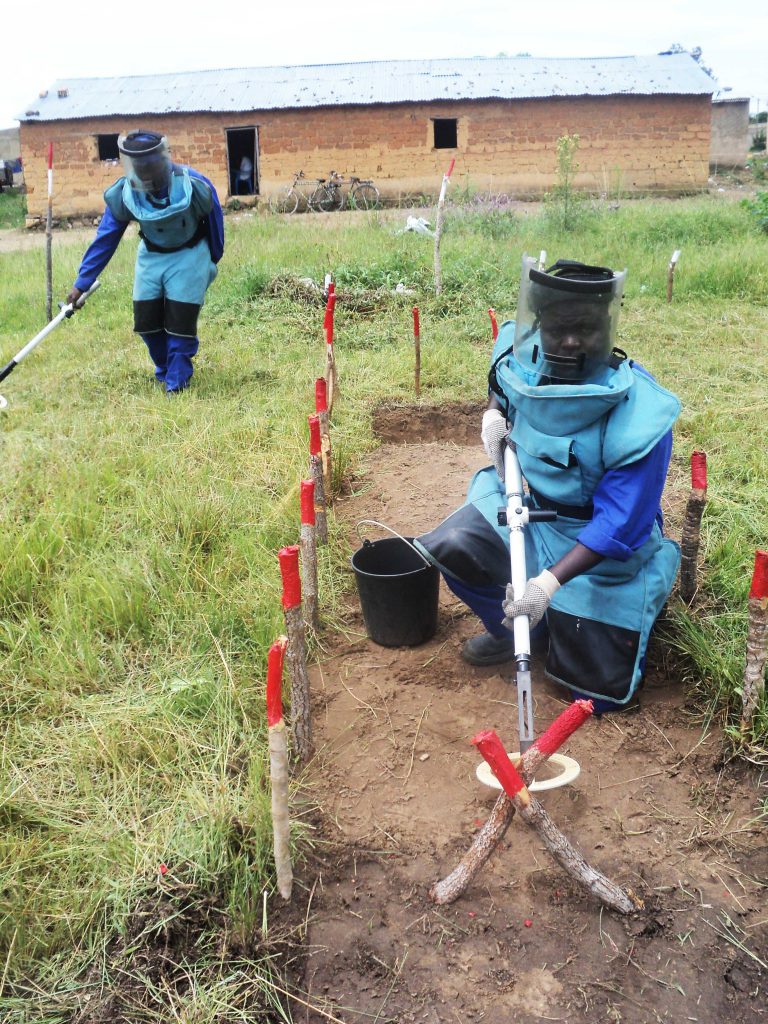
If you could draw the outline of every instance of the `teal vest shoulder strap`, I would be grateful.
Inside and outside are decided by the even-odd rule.
[[[121,222],[129,222],[135,219],[134,215],[128,209],[123,200],[123,192],[126,179],[122,176],[104,192],[104,199],[107,206],[115,219]]]

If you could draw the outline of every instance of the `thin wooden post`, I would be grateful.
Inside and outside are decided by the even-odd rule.
[[[745,669],[743,687],[743,702],[741,728],[743,732],[750,727],[754,713],[763,698],[765,687],[765,670],[768,657],[768,551],[756,551],[751,589],[749,593],[748,604],[749,611]]]
[[[316,537],[316,522],[314,502],[315,485],[313,480],[302,480],[300,487],[301,525],[300,542],[302,573],[303,601],[305,625],[319,629],[318,594],[318,583]]]
[[[312,733],[309,683],[306,664],[306,644],[304,622],[301,603],[301,585],[299,571],[299,545],[291,545],[279,550],[278,555],[283,585],[282,603],[284,611],[287,637],[287,652],[291,685],[291,728],[294,753],[301,763],[306,763],[312,755]]]
[[[707,458],[705,452],[696,450],[691,455],[691,490],[687,502],[681,538],[680,593],[683,600],[690,605],[695,597],[697,589],[697,571],[702,517],[707,499]]]
[[[490,318],[492,334],[493,341],[495,342],[498,336],[498,325],[497,323],[495,309],[489,307],[488,312]]]
[[[315,414],[308,417],[310,437],[310,474],[314,484],[314,505],[315,511],[317,544],[328,544],[328,534],[325,491],[324,486],[322,458],[322,446],[319,415]]]
[[[327,388],[327,382],[323,376],[315,380],[315,413],[319,417],[324,489],[326,495],[330,496],[332,489],[332,480],[331,443],[329,427]]]
[[[46,322],[50,323],[53,318],[52,306],[53,302],[52,269],[52,212],[53,190],[53,143],[49,141],[48,148],[47,193],[46,234]]]
[[[445,200],[448,185],[455,163],[455,158],[453,158],[449,166],[448,170],[443,176],[437,207],[436,220],[434,250],[434,262],[435,294],[440,296],[442,289],[442,273],[440,253],[440,244],[442,234]]]
[[[418,399],[420,396],[420,379],[421,361],[420,338],[420,316],[418,306],[413,306],[413,326],[415,359],[414,369],[415,379],[415,394]]]
[[[278,891],[285,900],[290,900],[293,880],[290,847],[288,753],[282,703],[282,682],[284,657],[288,641],[288,637],[282,636],[269,649],[268,660],[266,698],[270,764],[271,794],[271,807],[273,830],[273,845]]]
[[[443,879],[434,884],[429,893],[430,898],[439,905],[453,902],[463,894],[502,840],[515,814],[515,805],[503,791],[499,796],[488,819],[475,837],[471,846],[457,866]],[[515,765],[526,782],[530,781],[544,762],[590,717],[593,711],[592,701],[578,700],[569,706],[558,717],[536,740]]]
[[[537,832],[547,848],[570,877],[608,907],[626,915],[638,909],[638,905],[626,892],[587,862],[576,850],[539,803],[530,793],[495,732],[489,730],[478,734],[471,740],[488,764],[522,819]]]
[[[672,299],[674,282],[674,277],[676,266],[681,254],[681,250],[675,250],[672,255],[668,266],[667,285],[667,303],[671,303]]]
[[[336,298],[333,282],[331,281],[324,320],[324,331],[326,343],[326,366],[324,375],[327,385],[328,418],[330,419],[337,395],[338,383],[334,346],[334,336],[335,326],[334,322]]]

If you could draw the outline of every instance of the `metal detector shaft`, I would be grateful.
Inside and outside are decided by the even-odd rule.
[[[76,304],[70,303],[62,307],[59,313],[32,339],[15,355],[11,361],[0,370],[0,381],[4,380],[27,355],[49,334],[65,319],[70,318],[74,313],[76,308],[81,309],[87,298],[100,287],[98,279],[78,300]]]
[[[524,494],[521,470],[515,449],[507,443],[504,453],[505,484],[507,503],[506,517],[509,530],[511,566],[511,581],[514,599],[519,601],[523,596],[527,581],[524,527],[528,519],[523,500]],[[521,754],[525,753],[534,741],[530,662],[530,624],[528,615],[517,615],[513,621],[518,706],[519,750]]]

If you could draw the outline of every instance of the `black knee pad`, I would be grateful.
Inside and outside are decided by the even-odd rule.
[[[134,332],[142,334],[152,334],[162,331],[164,327],[164,300],[162,297],[157,299],[133,301],[134,317]]]
[[[197,323],[201,305],[183,302],[166,298],[164,306],[164,326],[167,333],[182,337],[194,338],[197,334]]]

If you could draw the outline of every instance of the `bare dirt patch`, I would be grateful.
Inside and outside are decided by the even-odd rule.
[[[312,774],[322,819],[305,881],[311,893],[304,993],[319,1012],[304,1010],[295,1019],[318,1024],[330,1015],[343,1021],[532,1023],[547,1019],[572,1022],[758,1022],[768,1018],[766,998],[768,856],[759,826],[754,823],[759,792],[756,774],[740,763],[724,763],[718,730],[703,733],[659,644],[654,646],[640,714],[591,720],[564,749],[583,765],[575,785],[543,795],[546,808],[592,864],[645,898],[645,910],[626,920],[603,910],[570,882],[524,825],[515,819],[499,850],[464,897],[449,907],[435,907],[426,896],[431,884],[451,870],[488,814],[496,796],[474,778],[478,757],[467,741],[480,728],[493,727],[513,748],[516,734],[515,694],[508,668],[471,668],[459,658],[461,642],[481,629],[473,616],[442,588],[438,634],[423,647],[384,649],[367,640],[355,595],[350,598],[345,636],[325,637],[327,648],[312,672],[318,752]],[[384,443],[335,513],[349,524],[350,553],[359,545],[354,523],[373,517],[410,536],[432,526],[461,502],[471,473],[485,463],[471,406],[444,409],[444,433],[435,428],[435,416],[410,407],[376,411],[379,434],[412,443]],[[563,708],[562,695],[535,664],[535,712],[538,732]],[[674,475],[666,503],[672,535],[678,528],[685,477],[675,487]],[[415,444],[412,424],[423,426],[424,436]]]

